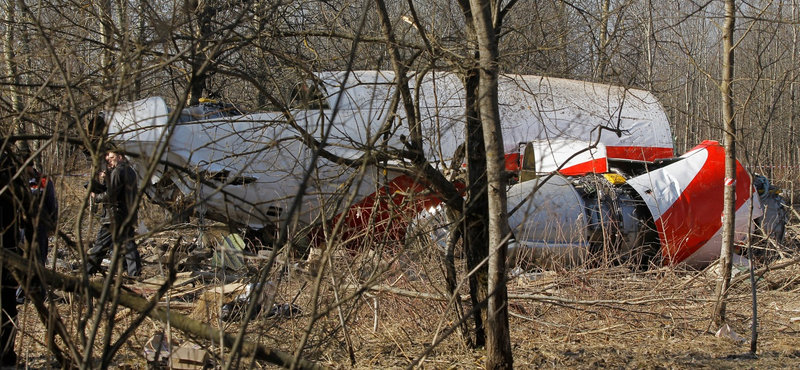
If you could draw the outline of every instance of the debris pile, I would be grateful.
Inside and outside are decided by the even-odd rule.
[[[210,361],[210,357],[207,349],[195,343],[188,341],[178,346],[178,342],[162,332],[158,332],[152,336],[145,346],[144,350],[144,354],[148,364],[154,368],[170,368],[176,370],[200,370],[212,365]]]
[[[253,282],[263,268],[264,256],[252,250],[242,235],[210,229],[195,239],[180,243],[175,241],[190,240],[167,232],[158,236],[148,236],[139,241],[139,248],[145,262],[145,268],[141,278],[129,279],[123,274],[125,288],[138,294],[147,299],[155,299],[160,293],[159,306],[185,313],[190,317],[214,325],[224,322],[236,323],[242,320],[250,305],[254,305],[250,319],[296,318],[302,315],[303,309],[294,303],[284,303],[277,289],[277,284],[270,280],[262,284]],[[162,328],[151,337],[142,348],[145,360],[153,367],[190,370],[207,368],[215,358],[214,350],[189,340],[182,340],[169,334],[169,328]],[[79,259],[69,253],[53,254],[60,263],[56,265],[71,271],[80,266]],[[276,277],[286,273],[286,264],[278,261],[273,269]],[[105,279],[110,273],[110,269],[105,269],[100,275],[90,276],[92,280]],[[172,282],[167,281],[170,263],[177,272]],[[129,314],[131,310],[123,310],[116,318]],[[111,258],[105,258],[106,267]]]

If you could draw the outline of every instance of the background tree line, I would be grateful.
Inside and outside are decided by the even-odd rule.
[[[290,87],[312,70],[391,69],[388,50],[372,3],[295,1],[289,2],[188,2],[128,1],[70,2],[65,4],[35,3],[15,0],[3,5],[3,84],[2,107],[8,132],[48,134],[77,128],[91,115],[115,102],[163,94],[174,104],[196,102],[199,97],[216,97],[256,111],[290,99]],[[721,5],[715,2],[698,3],[690,1],[652,2],[602,0],[598,1],[518,1],[503,22],[499,58],[500,72],[564,77],[654,90],[669,113],[679,153],[704,139],[722,140],[717,93],[720,74]],[[737,27],[736,102],[741,131],[739,140],[751,158],[745,160],[752,166],[794,165],[798,158],[796,113],[798,5],[793,1],[739,4]],[[415,2],[413,13],[406,3],[387,5],[399,51],[414,69],[429,68],[464,70],[472,63],[467,32],[460,9],[450,2]],[[764,170],[779,180],[784,176],[769,166]]]

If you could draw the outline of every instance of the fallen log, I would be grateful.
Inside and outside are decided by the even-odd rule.
[[[152,305],[150,301],[138,295],[120,289],[118,301],[121,305],[165,323],[169,323],[171,327],[200,338],[216,343],[221,339],[224,346],[231,348],[236,340],[235,336],[221,331],[207,324],[174,311],[167,311],[167,308]],[[239,355],[243,358],[253,358],[287,368],[302,369],[324,369],[325,366],[308,360],[300,359],[295,363],[293,355],[250,342],[245,342],[240,345]],[[42,269],[41,278],[54,289],[81,294],[87,294],[92,297],[98,298],[104,286],[98,282],[85,281],[78,277],[67,276],[48,269]],[[1,248],[0,259],[4,268],[9,268],[25,278],[29,273],[27,260],[17,254]]]

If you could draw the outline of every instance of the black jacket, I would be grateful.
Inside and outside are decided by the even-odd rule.
[[[134,169],[128,163],[120,162],[107,174],[105,184],[95,184],[93,187],[97,186],[101,192],[95,196],[95,202],[104,204],[104,214],[102,218],[103,223],[113,223],[120,226],[131,215],[129,226],[134,228],[138,221],[138,209],[134,204],[135,198],[138,191],[138,178]]]

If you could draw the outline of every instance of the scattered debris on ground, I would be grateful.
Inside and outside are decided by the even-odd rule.
[[[243,248],[236,247],[239,241],[220,242],[220,237],[237,232],[214,226],[181,225],[142,236],[139,241],[146,268],[141,279],[123,279],[124,288],[149,300],[158,299],[158,305],[236,335],[243,331],[244,339],[293,354],[309,329],[302,356],[328,366],[358,368],[407,368],[414,360],[429,368],[471,368],[484,366],[483,351],[468,347],[460,336],[452,298],[447,297],[441,254],[437,248],[410,250],[400,258],[374,251],[360,254],[330,253],[332,259],[310,264],[279,252],[270,271],[264,271],[269,255],[242,236]],[[512,269],[508,285],[511,336],[516,368],[675,368],[698,367],[725,368],[794,368],[800,360],[800,255],[797,251],[800,229],[795,222],[787,231],[788,249],[766,269],[762,261],[754,261],[758,302],[758,349],[755,356],[748,356],[752,320],[749,270],[743,270],[733,279],[728,306],[728,323],[722,328],[712,326],[710,317],[714,304],[715,275],[709,272],[657,267],[643,272],[620,266],[554,270]],[[115,332],[137,324],[136,332],[120,349],[114,360],[118,368],[141,369],[157,366],[185,369],[220,368],[229,352],[218,342],[198,340],[161,322],[146,318],[138,324],[138,314],[127,308],[115,311]],[[30,368],[47,368],[53,361],[43,339],[47,333],[29,302],[20,306],[19,352]],[[49,301],[72,332],[86,319],[83,299],[76,294],[53,291]],[[47,265],[70,275],[77,256],[56,240]],[[169,258],[174,262],[175,277],[166,290]],[[468,284],[461,284],[460,298],[468,298]],[[239,367],[264,368],[265,364],[254,362]],[[469,300],[462,300],[463,312],[469,312]],[[105,275],[97,275],[91,281],[102,281]],[[430,345],[442,341],[429,351]]]

